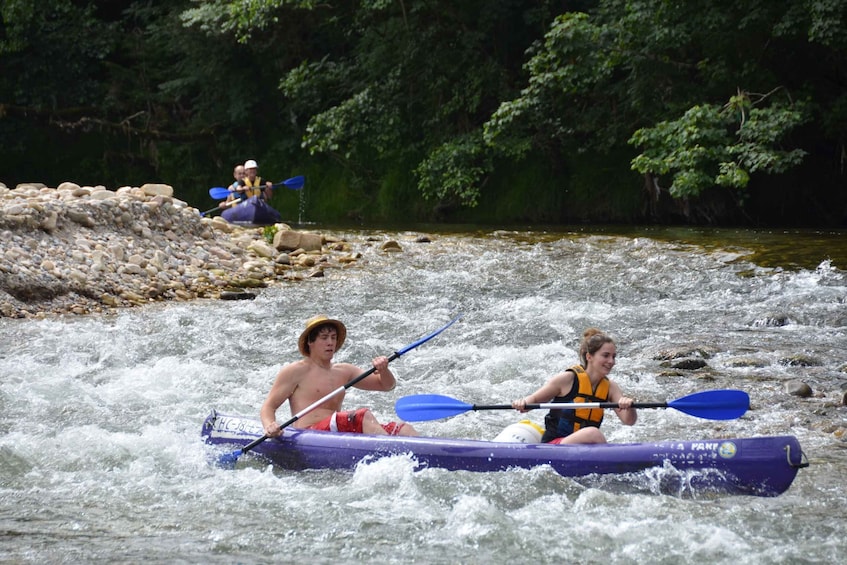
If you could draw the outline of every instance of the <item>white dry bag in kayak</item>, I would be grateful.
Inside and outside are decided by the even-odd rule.
[[[523,420],[505,428],[498,436],[494,438],[493,442],[521,443],[540,443],[544,430],[541,426],[529,420]]]

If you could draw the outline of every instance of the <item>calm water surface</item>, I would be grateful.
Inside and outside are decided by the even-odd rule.
[[[365,234],[373,239],[356,268],[329,270],[325,278],[264,290],[255,301],[156,305],[111,316],[30,321],[0,320],[0,563],[293,563],[297,562],[444,563],[835,563],[847,551],[847,442],[847,409],[839,403],[847,385],[847,247],[843,233],[630,229],[573,230],[431,231],[432,243],[415,243],[422,231],[333,232],[361,242]],[[336,359],[366,366],[371,358],[406,346],[463,312],[463,321],[391,364],[400,382],[392,393],[348,392],[346,406],[369,405],[383,421],[392,418],[396,397],[435,392],[473,403],[502,403],[535,390],[546,378],[575,362],[579,336],[586,327],[597,326],[614,335],[619,345],[615,377],[627,393],[644,400],[669,400],[709,388],[742,388],[751,394],[752,410],[740,420],[716,423],[669,410],[641,410],[637,426],[623,428],[612,415],[603,428],[613,442],[781,434],[797,435],[810,461],[786,494],[772,499],[658,494],[651,476],[592,482],[568,480],[547,469],[489,474],[414,470],[414,461],[401,456],[361,465],[354,473],[277,471],[245,457],[234,472],[211,467],[198,432],[210,409],[255,415],[280,365],[297,359],[296,340],[305,320],[318,311],[340,318],[348,324],[348,340]],[[416,425],[426,435],[489,438],[520,417],[514,412],[482,411]],[[656,357],[675,347],[709,352],[707,370],[671,375]],[[803,400],[785,394],[785,383],[795,378],[809,383],[816,396]],[[378,245],[387,238],[401,241],[403,253],[382,254]]]

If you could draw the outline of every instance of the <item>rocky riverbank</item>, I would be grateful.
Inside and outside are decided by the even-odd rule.
[[[22,184],[13,189],[0,184],[0,317],[22,318],[64,314],[93,314],[160,301],[249,297],[248,289],[323,276],[327,269],[348,267],[362,257],[351,242],[325,235],[296,231],[281,223],[266,229],[236,227],[219,218],[203,218],[197,209],[174,197],[170,185],[154,184],[110,190],[102,186],[92,187],[66,182],[53,189],[39,183]]]

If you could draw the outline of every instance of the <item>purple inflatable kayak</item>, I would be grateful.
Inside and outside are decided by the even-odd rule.
[[[662,492],[688,491],[763,496],[775,496],[787,491],[799,469],[808,465],[799,443],[794,436],[780,436],[643,443],[563,446],[547,444],[506,443],[478,440],[425,437],[401,437],[313,431],[287,427],[282,437],[263,441],[250,452],[250,457],[260,457],[283,469],[294,470],[319,469],[353,470],[360,461],[395,455],[411,454],[420,468],[440,468],[455,471],[493,472],[519,468],[527,469],[547,465],[565,477],[599,477],[613,475],[648,473],[654,468],[662,472]],[[229,450],[241,448],[264,435],[259,419],[221,414],[214,411],[204,421],[201,433],[207,443]]]
[[[258,226],[271,225],[281,221],[281,217],[280,213],[268,205],[264,200],[257,196],[253,196],[242,202],[230,208],[224,209],[221,215],[227,222],[238,225],[247,226]]]

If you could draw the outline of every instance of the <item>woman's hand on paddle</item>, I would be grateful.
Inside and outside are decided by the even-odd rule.
[[[635,399],[628,397],[622,396],[617,400],[618,406],[618,410],[627,410],[631,409]]]
[[[512,401],[512,407],[522,413],[529,411],[526,409],[527,402],[526,398],[523,398]]]

